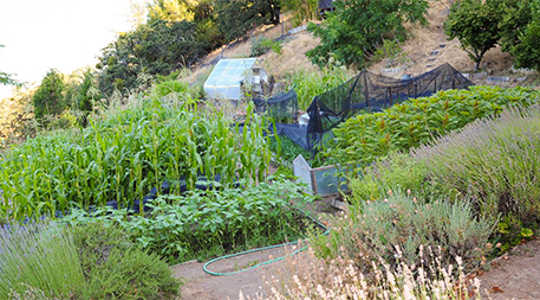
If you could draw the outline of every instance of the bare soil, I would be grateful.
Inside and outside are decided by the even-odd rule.
[[[540,240],[537,239],[518,246],[512,250],[508,254],[496,259],[490,263],[492,269],[478,276],[481,282],[481,289],[484,298],[493,299],[540,299]]]
[[[282,262],[278,262],[233,275],[227,276],[215,276],[207,274],[203,270],[204,263],[194,261],[170,267],[175,277],[180,279],[185,282],[181,290],[181,298],[186,300],[195,299],[207,300],[238,299],[240,291],[246,296],[255,296],[259,294],[263,295],[264,275],[274,271],[281,266]],[[223,260],[209,266],[210,270],[216,272],[231,272],[284,255],[286,252],[285,248],[277,248]]]

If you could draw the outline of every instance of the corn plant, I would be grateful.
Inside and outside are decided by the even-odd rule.
[[[304,70],[301,70],[288,75],[288,80],[290,83],[289,88],[294,88],[298,96],[298,106],[300,110],[306,111],[313,99],[313,97],[342,84],[352,77],[352,73],[343,66],[333,62],[321,69],[321,72],[308,72]]]
[[[206,114],[200,113],[198,106],[188,99],[179,104],[153,98],[120,112],[106,114],[104,118],[91,120],[89,128],[78,131],[60,131],[37,137],[4,153],[0,161],[0,184],[1,196],[0,215],[16,219],[45,214],[54,215],[56,211],[66,211],[75,206],[88,208],[92,205],[103,206],[109,201],[116,201],[119,206],[126,207],[136,199],[140,199],[154,187],[160,187],[164,180],[185,180],[189,189],[193,189],[197,180],[202,176],[212,180],[219,175],[222,184],[232,184],[240,178],[255,182],[264,182],[271,155],[267,139],[262,132],[266,127],[266,121],[254,115],[249,108],[242,134],[220,111],[209,109]]]

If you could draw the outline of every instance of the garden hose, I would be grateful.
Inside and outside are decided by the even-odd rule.
[[[247,271],[255,269],[261,266],[284,260],[287,256],[293,256],[307,249],[307,246],[303,246],[302,248],[296,250],[289,254],[265,261],[243,269],[235,271],[222,273],[220,272],[215,272],[208,269],[209,265],[210,265],[216,262],[230,258],[244,255],[261,251],[283,247],[291,245],[297,245],[300,240],[296,240],[296,241],[275,245],[252,249],[240,252],[219,257],[213,259],[207,262],[203,266],[203,271],[208,274],[216,276],[226,276],[233,275]],[[330,230],[324,225],[303,211],[299,209],[303,214],[304,216],[308,218],[312,221],[319,227],[324,230],[323,235],[328,235]]]

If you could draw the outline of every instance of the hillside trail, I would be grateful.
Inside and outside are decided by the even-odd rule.
[[[499,299],[540,299],[540,239],[537,239],[518,246],[513,249],[507,254],[497,259],[490,263],[491,269],[477,277],[480,279],[482,294],[483,298],[498,300]]]

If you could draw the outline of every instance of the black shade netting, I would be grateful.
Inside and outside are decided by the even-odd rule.
[[[255,107],[256,113],[265,113],[278,123],[296,123],[297,116],[298,110],[298,105],[297,94],[292,88],[290,91],[275,96],[268,99],[258,98],[254,98],[253,100]]]
[[[323,140],[323,136],[342,122],[361,111],[369,112],[380,111],[397,103],[402,102],[410,98],[429,96],[441,90],[469,88],[473,83],[448,64],[444,64],[429,72],[407,79],[396,79],[374,74],[367,71],[363,71],[345,83],[335,88],[315,97],[307,111],[309,118],[306,135],[307,147],[312,150]]]

